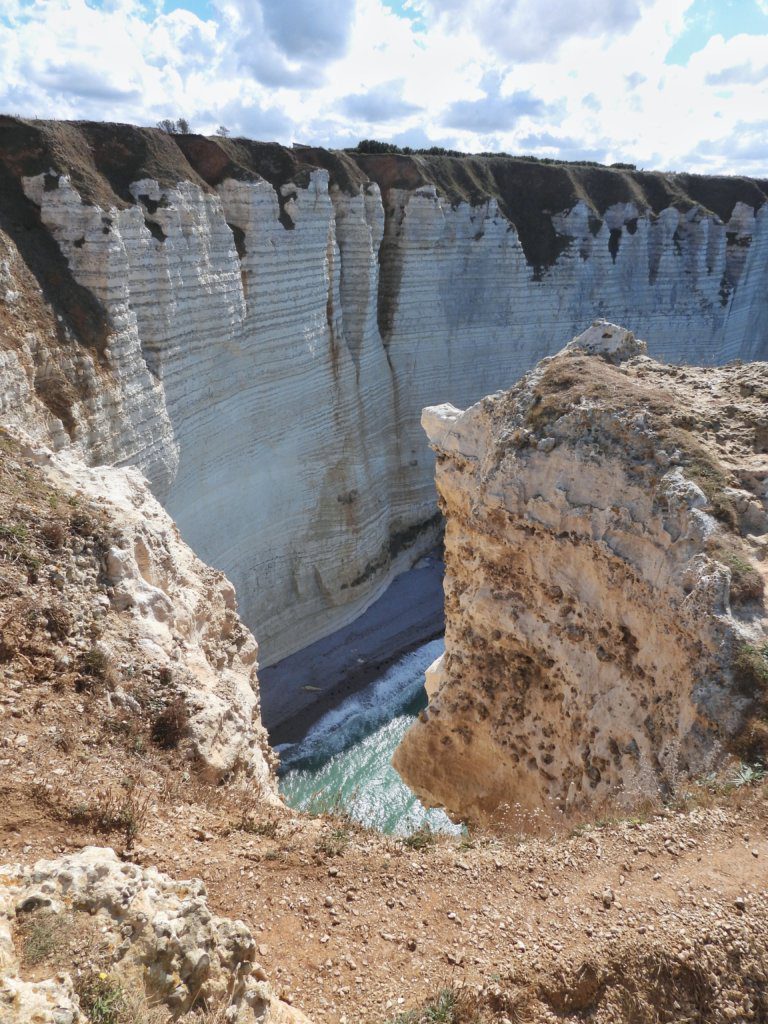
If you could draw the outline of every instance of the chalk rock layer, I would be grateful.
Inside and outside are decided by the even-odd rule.
[[[628,330],[598,321],[557,356],[543,360],[511,390],[490,396],[463,412],[449,405],[425,409],[422,421],[437,456],[436,481],[446,522],[446,649],[441,664],[431,669],[429,708],[407,733],[393,759],[399,773],[427,804],[444,806],[457,817],[485,820],[509,807],[558,809],[674,791],[682,778],[714,768],[729,750],[751,757],[766,749],[766,684],[768,680],[768,622],[764,601],[768,535],[768,363],[738,364],[716,369],[680,368],[655,363]]]
[[[5,1024],[88,1024],[89,1020],[105,1020],[103,1006],[116,1015],[121,1012],[118,993],[126,988],[143,990],[147,1005],[168,1008],[168,1020],[177,1018],[193,1007],[209,1007],[222,1021],[238,1024],[306,1024],[306,1017],[276,998],[256,960],[256,942],[244,922],[214,916],[208,907],[205,886],[200,880],[176,881],[154,869],[121,862],[111,848],[87,847],[80,852],[53,860],[41,860],[32,866],[4,865],[0,873],[0,1015]],[[89,952],[95,961],[102,954],[98,977],[113,984],[95,1004],[98,1016],[92,1018],[84,1013],[71,975],[60,963],[52,977],[29,977],[22,968],[18,939],[28,918],[34,917],[38,935],[57,935],[57,943],[42,944],[43,956],[57,956],[57,946],[66,948],[69,937],[90,924],[91,942]],[[151,1020],[161,1020],[157,1009]]]
[[[598,315],[622,321],[646,338],[654,356],[707,364],[765,355],[768,321],[764,284],[768,255],[766,182],[636,173],[625,169],[546,165],[505,158],[441,158],[365,155],[164,133],[125,125],[0,120],[0,414],[56,447],[72,443],[88,462],[137,465],[198,556],[226,573],[236,587],[244,620],[259,640],[263,664],[270,664],[353,620],[437,540],[432,459],[419,425],[421,408],[445,400],[463,408],[523,373]]]

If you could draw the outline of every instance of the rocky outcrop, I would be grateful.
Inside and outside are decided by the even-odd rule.
[[[49,679],[57,690],[102,691],[107,703],[104,713],[120,708],[146,725],[166,713],[175,715],[173,742],[161,745],[180,746],[201,774],[213,782],[240,775],[268,807],[279,802],[271,769],[274,760],[260,717],[256,641],[238,617],[234,588],[222,573],[204,564],[182,540],[175,525],[151,492],[136,468],[86,467],[68,448],[58,453],[32,442],[0,432],[0,460],[7,493],[4,502],[3,562],[17,569],[16,591],[8,578],[1,597],[0,646],[4,670],[32,686]],[[24,537],[29,549],[22,555],[8,543],[14,536]],[[43,561],[33,548],[35,534],[43,536]]]
[[[209,910],[204,883],[198,880],[176,881],[156,870],[121,862],[110,848],[88,847],[78,853],[51,860],[40,860],[34,866],[6,865],[0,868],[0,1014],[5,1024],[86,1024],[90,1021],[128,1019],[123,1001],[136,998],[135,988],[141,989],[147,1005],[167,1009],[162,1021],[174,1020],[193,1007],[216,1012],[216,1019],[234,1024],[299,1024],[307,1018],[275,997],[256,958],[256,942],[244,922],[217,917]],[[85,959],[74,978],[66,959],[75,934],[87,940]],[[52,977],[30,977],[30,961],[41,975],[49,960]],[[87,999],[93,985],[102,983],[99,999]],[[94,1003],[94,1017],[87,1013],[89,1000]]]
[[[393,575],[433,545],[439,529],[434,513],[433,463],[419,427],[420,409],[442,399],[463,407],[526,370],[598,313],[619,319],[647,338],[653,354],[669,359],[712,363],[763,355],[768,317],[762,287],[768,255],[766,183],[535,163],[510,159],[368,156],[163,133],[125,126],[5,120],[0,123],[0,320],[6,332],[0,351],[0,411],[55,446],[71,443],[92,463],[134,464],[140,468],[196,553],[233,579],[246,623],[257,632],[265,665],[352,620],[380,594]]]
[[[423,423],[437,456],[437,485],[446,522],[446,652],[431,672],[429,708],[395,751],[394,765],[422,800],[473,820],[488,819],[506,807],[559,809],[673,793],[682,779],[713,769],[730,750],[750,760],[767,749],[768,621],[764,600],[768,542],[768,364],[733,364],[719,369],[679,368],[654,362],[630,332],[601,320],[554,357],[544,360],[513,389],[484,399],[464,412],[448,405],[425,409]]]

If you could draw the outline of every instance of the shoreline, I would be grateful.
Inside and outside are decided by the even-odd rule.
[[[300,741],[311,726],[327,712],[340,704],[350,695],[361,690],[404,654],[444,634],[443,562],[437,555],[426,555],[412,568],[396,577],[381,597],[352,623],[275,664],[259,671],[262,719],[273,746]]]

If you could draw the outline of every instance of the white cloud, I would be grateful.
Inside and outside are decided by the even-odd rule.
[[[212,131],[222,122],[237,134],[329,145],[348,145],[363,137],[385,137],[411,145],[442,145],[474,151],[494,148],[568,158],[619,160],[666,168],[764,174],[764,112],[768,107],[768,35],[713,36],[683,66],[665,64],[665,57],[682,31],[693,0],[574,0],[559,6],[534,0],[411,0],[412,19],[377,0],[217,0],[207,20],[180,5],[166,14],[160,0],[48,0],[5,0],[0,17],[0,109],[28,115],[124,120],[150,124],[162,117],[187,116],[195,130]]]
[[[519,124],[523,118],[536,119],[546,116],[548,112],[547,105],[529,90],[517,90],[507,93],[502,91],[502,77],[495,73],[487,73],[479,85],[484,94],[481,98],[468,100],[462,99],[456,101],[449,106],[442,116],[442,123],[447,127],[465,130],[482,134],[490,132],[503,132],[511,130]]]
[[[341,99],[339,105],[340,110],[354,120],[370,125],[387,123],[421,112],[421,106],[402,100],[403,79],[382,83],[364,91],[346,96]]]
[[[472,4],[462,0],[422,0],[418,5],[431,20],[441,21],[453,31],[469,31],[478,36],[486,47],[503,59],[519,61],[540,61],[542,57],[553,56],[560,45],[569,39],[610,35],[629,30],[636,23],[652,0],[570,0],[560,3],[543,3],[539,0],[476,0]]]

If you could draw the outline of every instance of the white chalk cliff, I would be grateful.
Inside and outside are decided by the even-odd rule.
[[[63,418],[48,390],[43,441],[74,445],[88,461],[136,465],[199,556],[224,571],[235,584],[243,619],[257,634],[264,663],[272,662],[353,619],[438,536],[432,460],[419,425],[420,409],[442,400],[463,407],[506,385],[599,314],[618,320],[643,336],[655,357],[706,364],[767,354],[768,318],[764,284],[768,262],[768,206],[755,182],[719,203],[723,217],[690,197],[655,211],[643,192],[644,177],[604,169],[611,182],[629,183],[623,200],[598,209],[579,180],[559,208],[536,209],[554,241],[547,258],[538,259],[530,225],[527,242],[504,211],[500,192],[458,201],[429,180],[429,160],[413,157],[414,187],[380,163],[309,151],[302,158],[273,146],[262,177],[252,144],[248,174],[241,145],[186,137],[177,143],[144,129],[139,140],[151,154],[118,188],[101,133],[111,127],[110,146],[137,144],[138,130],[120,126],[77,127],[96,155],[84,171],[68,153],[75,126],[31,127],[6,118],[8,132],[24,131],[25,147],[39,147],[11,167],[36,217],[64,256],[71,287],[93,295],[106,313],[101,345],[89,345],[66,308],[49,325],[38,319],[8,326],[29,295],[30,264],[13,232],[0,233],[0,309],[7,334],[0,351],[0,413],[27,428],[40,420],[40,379],[66,384],[72,394]],[[172,148],[176,155],[163,173],[155,169]],[[278,158],[294,165],[281,172]]]

